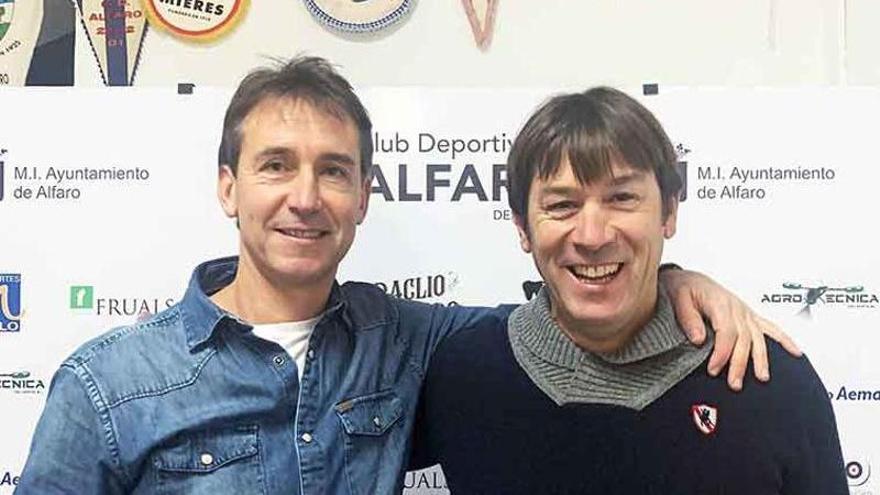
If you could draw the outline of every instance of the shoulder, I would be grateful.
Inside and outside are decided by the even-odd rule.
[[[62,363],[62,368],[67,368],[74,372],[89,390],[99,392],[105,407],[112,407],[127,400],[141,396],[154,395],[162,391],[194,381],[204,365],[216,351],[212,346],[202,346],[190,351],[183,322],[178,304],[143,321],[130,325],[115,328],[83,344]]]
[[[794,395],[813,395],[817,394],[827,400],[827,392],[819,376],[806,355],[799,357],[792,356],[779,344],[773,340],[767,339],[768,360],[770,365],[771,379],[768,385],[773,391],[785,396]]]
[[[516,305],[504,305],[493,308],[486,307],[433,304],[394,297],[372,284],[361,282],[347,282],[340,287],[347,303],[347,311],[357,329],[365,330],[384,325],[399,325],[409,332],[423,327],[446,326],[455,327],[455,333],[461,329],[482,325],[490,325],[501,320],[505,321]]]
[[[743,390],[738,393],[730,392],[724,379],[710,378],[703,373],[691,374],[698,376],[696,382],[707,386],[717,394],[721,401],[744,411],[761,410],[760,417],[786,435],[793,435],[795,431],[807,424],[823,424],[834,419],[833,412],[828,392],[807,356],[796,357],[791,355],[775,342],[767,339],[767,354],[771,376],[769,382],[761,382],[756,379],[751,362],[746,373]]]
[[[380,326],[396,323],[399,318],[399,310],[393,299],[373,284],[361,282],[347,282],[339,287],[347,306],[346,311],[351,319],[351,323],[359,330],[366,330]]]
[[[181,326],[181,315],[178,305],[174,305],[166,310],[134,324],[114,328],[82,344],[66,359],[64,364],[71,366],[94,365],[121,351],[132,350],[140,345],[173,344],[165,339],[169,333],[173,333]],[[185,338],[181,330],[181,337],[185,344]]]
[[[515,306],[507,305],[494,308],[486,308],[464,328],[445,339],[439,346],[432,361],[431,368],[435,371],[445,366],[457,367],[468,362],[478,362],[488,366],[488,362],[507,353],[503,351],[509,351],[510,347],[507,330],[509,317]]]

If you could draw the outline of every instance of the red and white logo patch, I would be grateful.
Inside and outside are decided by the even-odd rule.
[[[711,435],[716,431],[718,418],[718,411],[716,407],[704,404],[697,404],[692,406],[691,410],[694,423],[701,432],[707,435]]]

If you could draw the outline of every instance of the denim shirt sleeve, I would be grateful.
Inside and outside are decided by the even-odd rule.
[[[97,495],[125,493],[119,474],[113,467],[115,463],[110,449],[112,433],[101,417],[95,401],[90,398],[90,389],[97,395],[96,387],[89,388],[83,378],[88,379],[87,371],[64,364],[53,378],[45,407],[34,434],[28,459],[15,493],[20,495],[83,494]]]

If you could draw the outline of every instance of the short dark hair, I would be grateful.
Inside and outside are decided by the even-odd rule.
[[[611,174],[612,162],[618,160],[637,169],[653,172],[658,182],[663,204],[663,217],[667,215],[673,198],[680,190],[682,183],[675,166],[677,161],[674,149],[663,128],[650,111],[634,99],[619,90],[607,87],[596,87],[580,93],[558,95],[547,101],[534,112],[516,138],[508,158],[507,171],[509,204],[514,214],[526,219],[530,186],[536,175],[545,180],[556,173],[565,154],[579,182],[583,184]]]
[[[231,100],[225,114],[221,141],[218,154],[218,166],[228,165],[236,174],[243,137],[241,131],[241,124],[254,107],[267,98],[289,97],[295,99],[301,99],[341,119],[350,118],[358,128],[362,178],[366,181],[372,166],[373,145],[372,140],[372,125],[366,110],[347,80],[341,76],[327,60],[319,57],[305,57],[301,56],[285,61],[279,60],[276,66],[259,68],[249,73],[241,82]]]

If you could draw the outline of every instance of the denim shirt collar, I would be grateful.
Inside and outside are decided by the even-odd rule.
[[[250,329],[250,324],[225,311],[210,300],[210,296],[232,282],[236,274],[239,260],[237,255],[208,261],[197,266],[192,275],[187,289],[179,307],[185,329],[187,344],[190,350],[208,341],[219,327],[227,321],[232,322]],[[347,306],[344,295],[338,284],[334,281],[323,318],[339,314],[345,328],[351,329],[353,324],[346,308]]]

